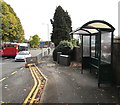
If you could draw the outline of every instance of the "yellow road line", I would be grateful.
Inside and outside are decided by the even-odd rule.
[[[7,78],[2,78],[1,80],[0,78],[0,82],[6,79]]]
[[[46,78],[47,76],[43,74],[39,68],[35,65],[35,66],[40,73],[45,79],[47,81],[49,79]]]
[[[13,75],[18,72],[16,71],[10,74]]]
[[[41,76],[45,79],[43,75],[41,73],[37,67],[38,66],[33,65],[35,66],[30,67],[32,66],[29,66],[29,69],[31,73],[34,80],[34,85],[32,89],[25,100],[23,104],[24,105],[28,104],[26,105],[30,104],[28,105],[33,105],[34,101],[36,101],[36,99],[37,93],[38,93],[42,83],[40,78]]]
[[[34,80],[34,84],[35,83],[32,89],[27,97],[24,102],[23,105],[26,105],[28,101],[35,89],[37,85],[37,81],[35,76],[34,75],[32,70],[30,66],[30,70]]]
[[[7,77],[5,77],[1,79],[0,78],[0,82],[6,79],[11,75],[13,75],[19,71],[16,71],[12,73]]]
[[[36,90],[35,91],[33,96],[31,100],[29,105],[34,102],[36,96],[38,92],[39,88],[41,84],[41,82],[36,72],[35,71],[34,69],[33,71],[37,78],[39,83]],[[34,68],[35,68],[35,67],[34,66]]]

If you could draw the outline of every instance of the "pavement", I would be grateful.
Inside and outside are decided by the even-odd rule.
[[[88,70],[84,70],[84,72],[85,73],[81,74],[81,69],[80,65],[77,65],[73,64],[70,66],[63,66],[58,64],[52,59],[52,55],[51,54],[48,56],[43,57],[41,61],[38,65],[38,67],[41,71],[46,77],[48,79],[43,92],[40,103],[116,103],[120,102],[120,98],[118,98],[118,92],[116,88],[109,85],[104,85],[100,87],[102,88],[98,88],[97,79],[95,75],[90,73]]]

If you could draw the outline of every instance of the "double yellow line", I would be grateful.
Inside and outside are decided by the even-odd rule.
[[[25,104],[29,105],[27,104],[32,105],[34,102],[35,104],[36,99],[38,98],[38,99],[41,97],[37,97],[37,95],[40,91],[40,87],[44,84],[44,85],[46,84],[41,82],[44,80],[45,82],[46,80],[43,75],[39,72],[38,68],[34,65],[31,65],[29,68],[31,72],[32,76],[34,80],[34,85],[32,89],[27,97],[24,102],[23,105],[27,105]]]

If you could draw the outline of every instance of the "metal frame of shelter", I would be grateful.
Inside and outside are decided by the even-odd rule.
[[[100,84],[107,83],[112,83],[113,81],[112,61],[113,51],[113,33],[115,29],[113,26],[105,21],[101,20],[95,20],[88,22],[81,27],[76,29],[76,30],[70,33],[71,34],[75,34],[80,35],[82,51],[82,69],[90,69],[90,71],[95,73],[96,75],[97,73],[98,81],[98,87],[100,87]]]

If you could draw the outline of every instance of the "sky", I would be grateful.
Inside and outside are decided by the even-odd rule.
[[[81,27],[81,26],[89,21],[96,20],[103,20],[112,24],[115,29],[116,29],[114,33],[117,37],[118,33],[118,4],[119,0],[3,0],[7,3],[10,4],[12,8],[13,8],[17,15],[20,19],[22,25],[25,32],[25,38],[28,39],[29,39],[29,37],[34,35],[37,34],[40,36],[41,40],[41,41],[45,41],[50,40],[50,34],[52,31],[52,26],[50,22],[50,19],[53,19],[56,7],[60,5],[64,10],[68,12],[71,18],[72,22],[72,29],[74,30],[79,27]]]

